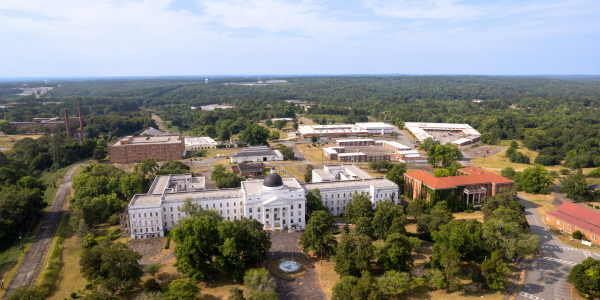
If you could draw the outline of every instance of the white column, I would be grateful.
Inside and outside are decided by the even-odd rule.
[[[265,209],[264,207],[263,207],[262,206],[261,211],[262,216],[261,221],[263,223],[263,227],[266,231],[267,226],[266,228]]]
[[[274,222],[274,208],[270,208],[270,218],[271,230],[273,231],[275,229]]]
[[[288,212],[287,210],[287,220],[286,222],[289,229],[291,229],[291,222],[292,218],[291,214],[293,209],[290,207],[293,207],[293,204],[290,204],[287,208]]]

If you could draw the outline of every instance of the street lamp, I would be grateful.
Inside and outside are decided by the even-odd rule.
[[[19,238],[22,252],[24,252],[22,241],[22,237],[20,233]]]

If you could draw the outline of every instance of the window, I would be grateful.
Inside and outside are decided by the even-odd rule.
[[[206,204],[206,209],[208,209],[208,204]]]
[[[139,226],[142,226],[142,221],[139,221]]]
[[[299,217],[298,222],[301,222],[301,218],[300,219]]]
[[[163,208],[163,211],[166,212],[166,208]]]
[[[141,218],[141,214],[138,214],[138,217]]]
[[[230,217],[227,217],[228,222],[230,219]]]
[[[340,198],[340,194],[337,194],[338,198]]]
[[[181,218],[181,213],[178,213],[178,218]]]
[[[221,216],[223,214],[223,210],[221,210],[220,212]]]
[[[252,213],[252,208],[249,208],[249,213]]]
[[[173,212],[173,207],[170,207],[170,211]]]
[[[259,206],[257,209],[257,212],[261,212],[261,208]]]
[[[298,214],[300,217],[302,215],[302,211],[299,211]]]
[[[236,213],[236,209],[234,209],[234,213]]]
[[[167,222],[164,222],[164,226],[167,226]]]
[[[238,217],[234,216],[234,220],[237,220],[237,218]],[[285,223],[285,220],[284,221]]]
[[[227,214],[229,214],[229,210],[227,210]]]
[[[171,216],[172,220],[174,218],[172,213]]]
[[[215,208],[215,204],[213,202],[213,208]]]
[[[290,216],[293,216],[293,212],[294,211],[290,212]]]
[[[222,203],[220,203],[220,207],[222,207]]]
[[[250,216],[249,214],[249,219],[252,220],[253,219],[251,214]]]
[[[302,207],[300,203],[298,206],[299,209]]]
[[[174,225],[174,221],[171,221],[171,225]]]

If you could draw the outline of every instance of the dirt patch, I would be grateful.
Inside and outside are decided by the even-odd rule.
[[[140,262],[141,265],[145,265],[157,262],[165,258],[173,253],[175,247],[170,247],[170,249],[163,249],[166,242],[166,237],[160,237],[158,238],[154,238],[135,240],[131,240],[127,243],[130,248],[139,253],[143,256]]]

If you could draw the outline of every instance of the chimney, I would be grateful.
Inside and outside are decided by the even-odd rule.
[[[83,130],[84,128],[83,123],[81,107],[81,103],[79,101],[78,103],[78,109],[79,115],[80,129]]]
[[[66,128],[67,134],[67,138],[71,137],[70,136],[69,119],[68,113],[66,108],[64,111],[65,119]]]

